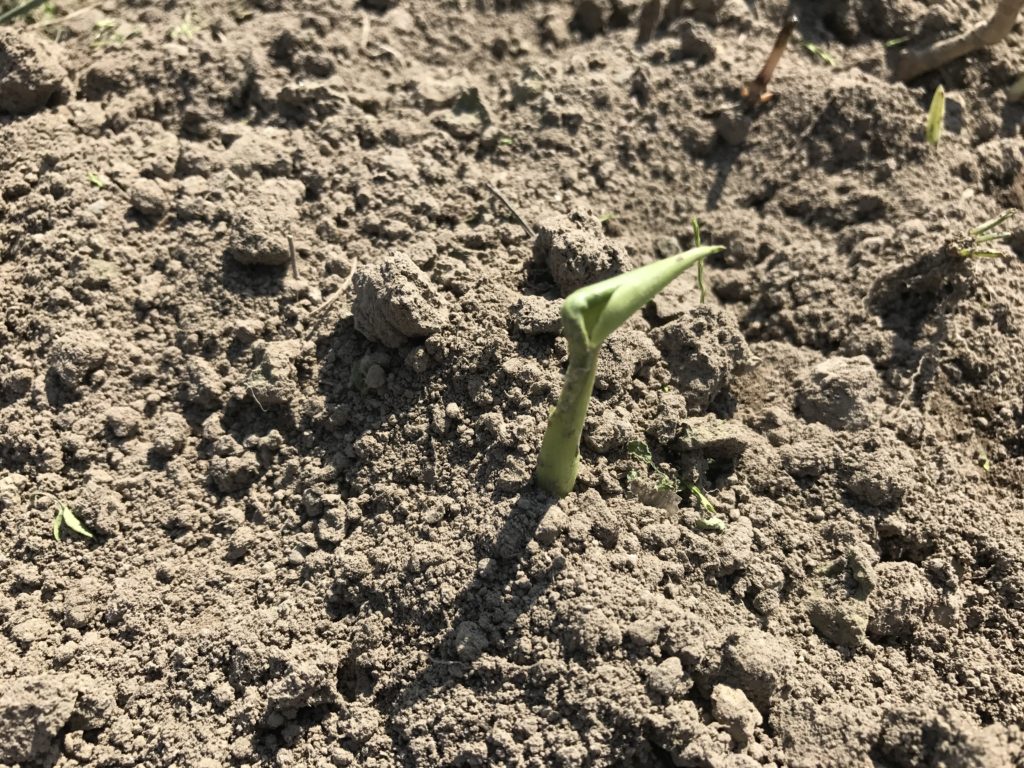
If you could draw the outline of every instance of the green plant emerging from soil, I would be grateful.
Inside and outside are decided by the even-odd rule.
[[[1013,209],[1008,209],[997,216],[970,230],[967,237],[956,244],[958,255],[967,258],[1000,258],[1006,254],[983,247],[986,243],[996,243],[1012,236],[1012,231],[993,231],[1015,216],[1017,211]]]
[[[55,511],[55,515],[52,522],[54,540],[61,541],[61,531],[64,526],[81,535],[88,538],[93,538],[93,534],[87,530],[67,503],[48,492],[40,495],[50,498]]]
[[[703,491],[696,484],[690,484],[689,489],[696,497],[705,515],[696,521],[695,525],[698,529],[706,531],[721,532],[725,530],[727,525],[724,519],[719,516],[716,509],[711,501]]]
[[[945,115],[945,94],[943,86],[939,84],[936,89],[933,96],[929,110],[926,125],[926,139],[927,143],[933,146],[937,146],[940,140],[942,134]]]
[[[697,284],[699,291],[701,305],[706,302],[706,292],[704,280],[704,258],[697,263]],[[695,247],[702,247],[700,226],[698,218],[694,216],[691,221],[691,224],[694,236],[694,243]]]
[[[648,445],[640,440],[633,440],[627,446],[627,451],[631,457],[643,464],[653,477],[656,490],[661,491],[672,491],[677,493],[683,490],[684,485],[675,475],[671,475],[662,470],[653,460],[653,455]],[[696,483],[686,483],[685,487],[697,500],[704,515],[695,524],[698,529],[708,531],[725,531],[726,522],[720,517],[713,503]],[[627,475],[627,480],[631,485],[641,480],[641,476],[639,470],[633,470]]]
[[[720,246],[701,246],[626,272],[569,294],[562,305],[562,329],[569,346],[569,360],[557,405],[551,413],[537,465],[537,483],[549,493],[560,498],[568,495],[580,470],[580,441],[597,370],[597,358],[603,341],[627,321],[634,312],[648,302],[688,268],[725,249]]]
[[[94,23],[93,36],[89,46],[96,49],[119,48],[130,38],[135,37],[139,34],[138,30],[130,30],[126,31],[122,28],[122,24],[119,20],[108,18],[103,18]]]
[[[713,254],[725,249],[720,246],[701,246],[579,289],[565,299],[562,310],[563,330],[568,342],[569,359],[562,390],[557,404],[551,414],[543,440],[536,470],[536,479],[541,488],[558,497],[564,497],[572,490],[579,468],[579,445],[588,405],[593,388],[599,351],[604,340],[682,272]]]
[[[193,18],[191,10],[185,12],[181,22],[171,29],[169,36],[172,41],[182,43],[186,43],[192,40],[195,36],[198,30]]]
[[[836,66],[836,59],[819,46],[811,42],[804,41],[802,45],[808,52],[817,57],[822,61],[829,66]]]
[[[679,481],[662,470],[654,463],[652,453],[649,447],[644,441],[634,440],[627,445],[627,451],[631,457],[642,463],[646,469],[653,473],[656,489],[660,491],[664,490],[679,491],[680,487]],[[627,481],[631,484],[641,480],[640,470],[632,470],[627,477]]]

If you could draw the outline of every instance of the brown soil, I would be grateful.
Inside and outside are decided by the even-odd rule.
[[[972,226],[1021,201],[1024,106],[1005,102],[1005,88],[1024,67],[1024,34],[908,86],[891,82],[886,39],[936,39],[975,24],[992,3],[853,0],[799,3],[799,34],[839,59],[832,67],[794,42],[771,84],[777,98],[752,114],[737,108],[739,86],[759,70],[786,9],[782,0],[699,0],[637,48],[640,8],[634,0],[426,2],[104,2],[51,26],[6,25],[0,38],[0,506],[0,765],[191,766],[1024,766],[1024,233],[1018,219],[1003,258],[963,260],[952,245]],[[577,492],[557,503],[531,486],[541,431],[559,388],[566,347],[558,335],[558,300],[574,287],[689,244],[692,215],[726,251],[708,264],[706,306],[687,274],[606,344],[587,427]],[[709,531],[694,495],[666,492],[628,446],[643,439],[660,471],[705,489],[727,526]],[[949,92],[945,134],[937,150],[923,143],[925,110],[939,81]],[[65,501],[95,536],[52,535],[53,506],[43,492]],[[536,234],[530,237],[487,185],[504,193]]]

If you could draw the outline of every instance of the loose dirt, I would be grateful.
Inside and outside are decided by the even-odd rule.
[[[932,40],[974,25],[990,2],[798,2],[798,36],[836,58],[832,66],[794,40],[770,84],[777,97],[753,113],[739,108],[739,87],[759,71],[787,9],[781,0],[666,2],[667,24],[631,0],[428,2],[55,3],[65,19],[36,16],[0,30],[0,765],[13,766],[946,766],[1024,766],[1024,231],[1018,218],[1000,259],[963,259],[950,244],[1004,208],[1024,206],[1024,105],[1006,102],[1005,87],[1024,70],[1024,34],[908,85],[891,81],[888,40]],[[609,340],[601,360],[575,494],[557,502],[532,487],[531,472],[565,359],[558,303],[572,288],[688,246],[697,215],[706,241],[728,247],[706,265],[707,304],[688,273]],[[923,142],[926,107],[938,82],[948,91],[946,130],[937,149]],[[49,493],[68,504],[95,537],[52,533]],[[710,525],[690,484],[705,491],[725,525]]]

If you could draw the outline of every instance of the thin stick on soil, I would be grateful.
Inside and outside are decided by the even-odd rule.
[[[40,20],[33,23],[30,28],[43,28],[62,24],[80,16],[100,6],[102,3],[96,2],[79,8],[64,15]]]
[[[296,252],[292,236],[289,234],[287,237],[292,273],[293,278],[299,279]]]
[[[368,46],[370,37],[371,23],[369,16],[364,13],[362,16],[361,35],[360,40],[360,49],[365,50]]]
[[[510,212],[524,230],[527,236],[532,239],[535,237],[535,233],[529,225],[519,213],[516,209],[500,191],[493,185],[489,182],[484,182],[487,188]]]
[[[311,338],[316,328],[324,314],[325,310],[334,304],[338,297],[342,295],[343,289],[339,288],[335,293],[325,300],[307,316],[306,320],[307,326],[306,332],[303,336],[303,340],[307,340]]]
[[[742,97],[751,106],[756,106],[770,100],[773,96],[768,87],[775,70],[785,51],[789,40],[798,22],[796,15],[790,15],[779,31],[772,49],[763,67],[755,79],[744,84],[741,93]]]
[[[895,67],[895,75],[898,80],[908,81],[961,57],[997,43],[1006,37],[1010,32],[1018,15],[1024,7],[1024,0],[999,0],[996,10],[988,21],[956,36],[938,41],[930,46],[905,52],[898,60]]]

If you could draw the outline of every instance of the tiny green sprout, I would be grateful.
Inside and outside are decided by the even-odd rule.
[[[696,523],[697,528],[704,531],[721,532],[725,530],[727,525],[724,519],[718,516],[718,512],[709,498],[696,484],[690,484],[689,489],[696,497],[698,502],[706,516],[699,519]]]
[[[186,42],[192,40],[196,33],[197,29],[193,21],[192,13],[189,9],[185,14],[181,22],[174,27],[170,32],[170,37],[173,41],[180,42]]]
[[[565,497],[573,489],[579,468],[579,444],[594,383],[599,350],[604,340],[682,272],[711,255],[725,249],[720,246],[703,246],[680,253],[579,289],[565,299],[562,309],[563,331],[568,342],[569,358],[562,390],[557,404],[551,414],[541,447],[536,470],[537,483],[544,490],[558,497]]]
[[[887,48],[894,48],[902,46],[910,40],[910,36],[903,36],[901,37],[893,38],[885,41],[884,46]]]
[[[697,264],[697,275],[696,279],[700,297],[700,304],[706,303],[706,291],[704,281],[704,259]],[[694,243],[695,247],[702,247],[700,226],[698,218],[695,216],[690,219],[694,237]]]
[[[55,540],[61,541],[61,527],[66,526],[76,533],[88,538],[93,538],[93,534],[85,528],[85,527],[77,517],[69,505],[52,494],[44,493],[40,495],[50,498],[53,506],[56,511],[53,519],[52,526],[53,535]]]
[[[959,255],[966,258],[999,258],[1004,256],[1003,253],[980,247],[987,243],[995,243],[1008,238],[1013,234],[1009,231],[993,231],[1016,215],[1017,211],[1013,209],[1008,209],[997,216],[970,230],[967,237],[958,246]]]
[[[945,114],[945,94],[943,86],[940,84],[936,89],[932,99],[928,114],[926,126],[926,142],[932,146],[937,146],[940,140],[942,133]]]
[[[617,218],[616,214],[611,212],[607,212],[598,216],[598,221],[603,224],[613,220]]]
[[[989,457],[987,453],[984,449],[980,449],[978,455],[978,460],[981,467],[986,473],[991,471],[991,462]]]
[[[91,172],[87,176],[88,182],[100,190],[106,187],[108,182],[102,174]]]
[[[513,145],[516,141],[512,138],[507,136],[503,136],[498,139],[497,144],[499,145],[506,146]]]
[[[646,465],[654,474],[656,488],[660,491],[678,491],[680,487],[677,480],[663,471],[654,463],[652,453],[648,445],[644,441],[636,440],[630,442],[627,446],[627,451],[630,456]],[[627,476],[627,480],[632,483],[640,479],[640,474],[634,471]]]
[[[120,22],[116,20],[108,18],[104,18],[95,22],[93,29],[93,37],[90,43],[91,48],[103,48],[118,47],[124,43],[127,39],[137,35],[138,31],[129,31],[126,35],[120,31]]]
[[[627,453],[634,458],[641,461],[646,464],[650,464],[653,460],[653,455],[648,445],[643,440],[634,440],[627,443]]]
[[[690,484],[690,490],[697,498],[699,503],[703,510],[711,516],[717,515],[717,511],[713,504],[710,500],[696,484]]]
[[[804,40],[803,45],[805,49],[822,60],[825,63],[830,66],[836,66],[836,61],[829,53],[819,46],[813,43]]]
[[[709,518],[700,518],[695,524],[698,529],[702,531],[720,533],[725,531],[727,527],[726,523],[722,518],[716,517],[711,517]]]

